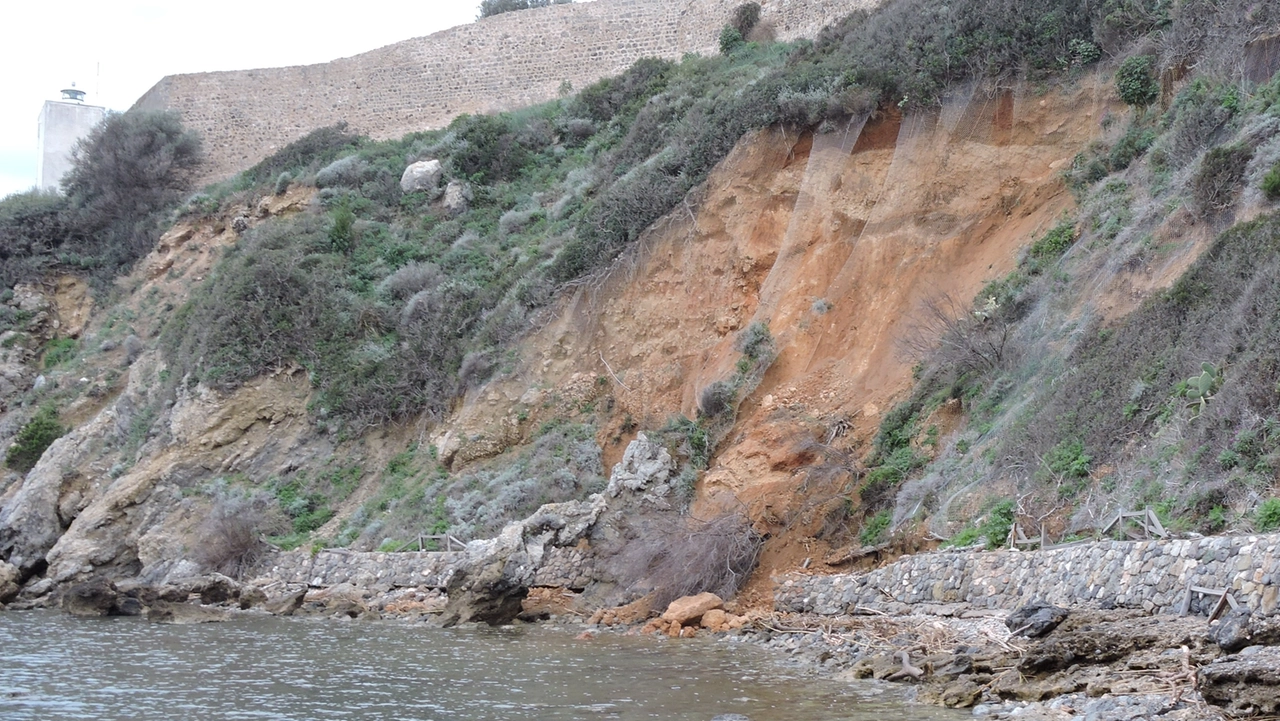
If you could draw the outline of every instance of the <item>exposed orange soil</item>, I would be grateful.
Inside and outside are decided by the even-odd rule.
[[[946,294],[966,304],[989,282],[1012,270],[1021,249],[1074,205],[1058,174],[1097,135],[1110,95],[1098,80],[1039,96],[1026,87],[989,93],[981,88],[948,100],[937,110],[885,115],[862,126],[809,137],[772,129],[743,140],[713,174],[698,199],[656,223],[603,281],[583,287],[525,346],[521,366],[471,394],[446,433],[436,435],[447,459],[485,456],[467,451],[502,438],[513,440],[535,423],[557,394],[611,396],[611,422],[599,432],[609,465],[617,460],[636,429],[660,427],[672,414],[694,415],[700,390],[734,372],[736,333],[755,320],[767,322],[777,343],[778,358],[748,399],[699,486],[694,514],[713,514],[717,508],[743,503],[760,530],[771,533],[763,563],[744,600],[768,594],[770,574],[809,562],[816,571],[831,549],[812,538],[849,494],[843,483],[884,413],[909,388],[914,360],[901,349],[923,301]]]

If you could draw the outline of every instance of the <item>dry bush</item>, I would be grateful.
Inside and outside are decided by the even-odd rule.
[[[632,592],[654,592],[653,608],[662,609],[678,598],[710,591],[724,598],[731,598],[743,586],[758,562],[764,539],[753,528],[746,516],[741,511],[728,513],[707,521],[671,515],[650,518],[638,536],[627,542],[611,563],[615,575],[621,586]]]
[[[239,579],[258,562],[269,548],[263,536],[284,532],[286,525],[273,498],[268,494],[257,492],[245,495],[224,490],[216,496],[212,507],[199,528],[196,561],[208,569]]]
[[[933,366],[950,369],[957,378],[971,371],[982,372],[1001,369],[1009,359],[1013,326],[993,301],[987,301],[992,307],[977,310],[949,295],[931,296],[923,301],[901,343],[903,351],[918,360],[930,359]]]

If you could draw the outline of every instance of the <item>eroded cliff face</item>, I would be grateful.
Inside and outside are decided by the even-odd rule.
[[[1074,203],[1058,175],[1078,151],[1100,134],[1111,97],[1098,80],[1090,78],[1071,88],[1044,93],[1025,86],[993,91],[979,88],[948,98],[940,110],[885,115],[835,132],[800,136],[774,129],[743,140],[711,177],[698,200],[655,225],[607,278],[580,290],[554,319],[526,341],[520,369],[474,393],[438,438],[450,454],[464,459],[493,439],[518,440],[522,416],[538,420],[540,389],[558,389],[590,377],[607,379],[615,420],[599,436],[609,462],[618,458],[632,428],[659,428],[674,413],[694,417],[701,389],[734,373],[736,332],[759,320],[769,324],[780,355],[745,402],[699,486],[694,513],[712,515],[718,507],[744,503],[760,529],[774,534],[764,568],[822,556],[823,544],[812,539],[831,506],[845,503],[849,467],[892,403],[909,388],[914,360],[905,348],[926,300],[951,297],[966,307],[984,286],[1014,268],[1020,249],[1057,222]]]
[[[1112,100],[1102,81],[1090,76],[1064,89],[976,87],[948,98],[939,109],[885,113],[863,124],[802,136],[776,128],[745,138],[686,204],[652,227],[606,276],[579,286],[522,344],[515,366],[464,398],[453,417],[424,435],[454,470],[528,441],[541,423],[582,404],[597,403],[606,422],[597,435],[611,466],[638,431],[660,427],[673,415],[695,416],[700,391],[735,372],[737,333],[755,321],[769,324],[779,356],[747,398],[698,485],[693,513],[710,516],[720,508],[743,503],[759,529],[773,534],[761,575],[826,551],[814,537],[832,504],[845,503],[848,473],[885,411],[910,385],[913,360],[903,347],[924,301],[949,296],[967,305],[986,283],[1013,269],[1020,249],[1074,205],[1058,174],[1100,132]],[[167,379],[162,359],[151,341],[134,360],[104,350],[101,362],[82,371],[105,392],[72,406],[78,427],[54,444],[25,478],[11,478],[0,499],[0,553],[32,580],[42,574],[61,582],[98,573],[160,577],[191,569],[193,533],[208,505],[189,491],[217,475],[244,472],[260,478],[320,463],[333,454],[363,453],[377,464],[400,448],[386,438],[409,439],[426,425],[377,430],[341,443],[308,418],[309,382],[301,368],[285,368],[228,396],[182,382],[171,406],[159,400]],[[137,335],[150,340],[158,331],[157,303],[180,304],[246,222],[303,208],[306,192],[297,190],[240,212],[244,222],[207,221],[177,225],[126,282]],[[159,431],[129,441],[134,419],[142,412],[159,413]],[[82,331],[87,343],[99,343],[111,326],[101,313]],[[332,524],[372,493],[370,475]]]

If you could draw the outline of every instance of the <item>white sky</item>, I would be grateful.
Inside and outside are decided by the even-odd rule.
[[[0,18],[0,197],[35,185],[37,119],[44,101],[61,97],[58,91],[73,82],[88,93],[85,103],[123,111],[166,74],[310,64],[350,56],[399,41],[428,34],[474,20],[480,0],[360,0],[354,3],[309,3],[233,0],[204,3],[151,0],[6,0]]]

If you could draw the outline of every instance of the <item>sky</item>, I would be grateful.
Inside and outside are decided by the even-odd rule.
[[[124,112],[164,75],[319,63],[356,54],[475,20],[479,0],[361,0],[355,3],[324,3],[308,4],[238,0],[220,0],[208,3],[119,0],[62,0],[52,3],[12,0],[0,14],[0,197],[29,189],[35,184],[37,120],[44,101],[60,99],[59,91],[73,82],[88,94],[84,102]]]

